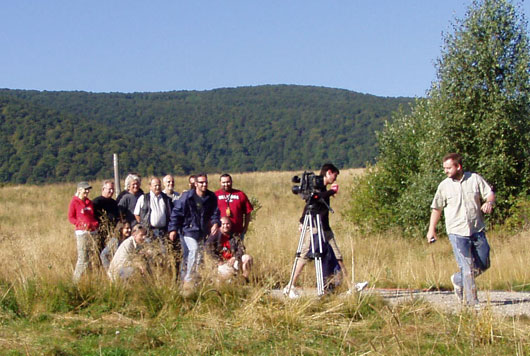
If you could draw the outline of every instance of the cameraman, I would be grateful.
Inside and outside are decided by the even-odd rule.
[[[316,212],[321,218],[323,234],[326,241],[333,251],[343,274],[344,281],[345,279],[350,290],[350,283],[344,263],[343,259],[329,224],[329,215],[330,197],[338,193],[338,184],[334,184],[340,171],[332,163],[325,163],[321,169],[320,174],[323,178],[323,183],[326,188],[331,184],[331,189],[323,191],[319,195],[325,203],[318,201],[314,204]],[[297,263],[292,282],[292,286],[289,293],[289,298],[294,298],[298,297],[294,287],[298,278],[301,273],[306,262],[310,259],[308,256],[311,248],[310,241],[312,233],[311,231],[310,238],[305,238],[300,257]],[[301,231],[303,227],[303,222],[308,206],[306,203],[300,222],[299,230]],[[287,292],[288,287],[286,287],[283,292]]]

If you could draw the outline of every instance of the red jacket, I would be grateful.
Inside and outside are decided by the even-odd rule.
[[[94,208],[92,203],[90,199],[82,200],[76,196],[74,196],[71,201],[69,207],[68,214],[68,218],[71,223],[75,226],[76,230],[93,231],[97,230],[98,226],[98,222],[95,217],[94,212]]]

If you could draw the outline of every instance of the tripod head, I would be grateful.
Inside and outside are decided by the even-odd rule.
[[[318,204],[320,204],[324,205],[326,209],[332,213],[334,213],[334,211],[324,199],[325,198],[322,198],[318,192],[314,192],[309,196],[307,197],[305,210],[313,215],[317,213],[318,213],[319,208]]]

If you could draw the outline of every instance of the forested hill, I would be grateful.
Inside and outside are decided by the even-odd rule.
[[[136,171],[143,175],[172,173],[183,174],[198,172],[317,169],[324,161],[331,161],[340,167],[358,167],[374,159],[376,152],[374,131],[381,129],[383,124],[401,104],[406,111],[411,98],[383,98],[344,90],[305,86],[280,85],[219,89],[207,91],[182,91],[155,93],[132,93],[48,92],[0,89],[0,182],[31,183],[100,178],[112,176],[112,153],[119,153],[121,172]]]

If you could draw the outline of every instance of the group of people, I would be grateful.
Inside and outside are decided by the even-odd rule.
[[[129,174],[125,180],[126,190],[116,200],[112,199],[115,184],[108,179],[103,182],[102,195],[91,201],[88,197],[91,187],[86,181],[78,184],[77,191],[70,204],[68,216],[75,229],[78,256],[74,274],[74,281],[78,281],[89,265],[90,240],[94,242],[101,255],[101,264],[106,268],[111,279],[127,278],[138,268],[130,261],[143,244],[158,241],[162,249],[169,245],[182,259],[179,269],[184,286],[192,286],[205,248],[216,262],[219,276],[229,278],[239,271],[244,278],[248,280],[252,259],[245,251],[243,241],[248,228],[253,207],[245,193],[232,187],[232,177],[228,174],[220,175],[221,188],[215,192],[208,190],[208,178],[205,173],[189,177],[189,189],[180,194],[174,191],[174,178],[170,175],[165,176],[163,192],[160,179],[154,176],[150,180],[150,193],[144,193],[141,189],[141,178],[135,174]],[[464,171],[461,154],[451,153],[442,158],[443,168],[447,178],[439,184],[431,206],[432,211],[427,236],[429,243],[437,241],[436,226],[444,210],[446,228],[459,270],[451,278],[455,294],[461,302],[472,306],[478,304],[475,278],[490,267],[489,246],[485,233],[484,214],[491,213],[495,204],[495,194],[490,185],[478,174]],[[323,164],[320,172],[326,189],[320,194],[322,198],[316,209],[322,220],[323,239],[329,253],[336,265],[335,271],[347,277],[345,265],[329,223],[330,197],[338,193],[336,181],[339,171],[334,164]],[[304,241],[292,279],[284,290],[285,294],[293,299],[299,296],[294,286],[306,262],[310,257],[310,241]],[[102,226],[116,226],[117,232],[116,237],[107,239],[108,234],[102,233]],[[348,278],[343,278],[350,286]]]
[[[186,289],[192,289],[198,276],[198,270],[205,250],[215,262],[219,278],[228,279],[240,274],[248,282],[253,258],[246,253],[243,241],[249,226],[253,207],[245,193],[232,187],[232,177],[228,174],[220,175],[221,188],[214,192],[208,190],[208,178],[205,173],[189,176],[189,188],[180,194],[174,190],[174,177],[168,174],[161,180],[157,177],[150,177],[149,192],[145,193],[141,190],[141,177],[137,174],[129,174],[124,181],[126,189],[113,199],[115,189],[113,180],[104,180],[101,195],[91,201],[88,196],[92,188],[88,182],[80,182],[69,206],[68,215],[69,221],[74,225],[77,247],[77,261],[73,278],[77,283],[94,260],[99,260],[111,280],[127,279],[136,273],[149,273],[148,256],[143,252],[155,250],[175,263],[176,270]]]

